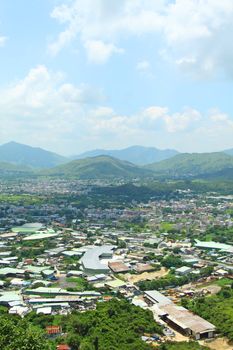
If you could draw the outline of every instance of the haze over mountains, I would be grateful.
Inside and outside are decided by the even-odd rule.
[[[76,156],[71,157],[74,159],[83,159],[89,157],[94,157],[104,155],[116,158],[122,160],[128,161],[137,165],[144,165],[152,163],[171,158],[179,153],[178,151],[171,149],[160,150],[154,147],[132,146],[127,148],[119,150],[107,150],[99,149],[91,151],[86,152]]]
[[[204,153],[180,153],[174,150],[161,150],[151,147],[134,146],[120,150],[98,150],[87,152],[78,156],[79,158],[72,161],[68,158],[46,150],[16,143],[17,142],[11,142],[0,146],[0,175],[17,174],[30,174],[41,176],[45,175],[50,176],[73,177],[80,179],[100,179],[121,178],[146,177],[208,177],[215,177],[232,179],[233,171],[233,149],[227,150],[222,152]]]
[[[47,151],[41,148],[33,147],[26,145],[14,142],[10,142],[0,146],[0,162],[5,162],[13,164],[22,166],[22,165],[34,168],[47,168],[52,167],[65,162],[68,161],[65,157],[49,151]]]
[[[223,152],[229,155],[233,156],[233,148],[231,149],[226,150]]]

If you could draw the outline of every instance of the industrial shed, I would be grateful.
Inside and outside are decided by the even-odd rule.
[[[84,272],[91,275],[92,274],[96,275],[97,274],[104,273],[108,273],[109,269],[108,265],[102,262],[101,259],[111,259],[113,255],[113,250],[115,247],[111,245],[104,245],[102,246],[96,246],[86,251],[80,261],[83,267]]]
[[[148,302],[154,305],[161,306],[172,304],[172,301],[168,298],[158,291],[157,290],[154,290],[150,291],[145,291],[145,295],[144,295],[147,301],[150,301]]]
[[[172,304],[167,304],[167,305],[159,307],[163,313],[162,319],[165,321],[171,326],[179,331],[184,334],[192,337],[198,340],[204,338],[213,338],[216,328],[215,326],[204,319],[194,314],[188,310],[183,307]]]
[[[146,291],[144,295],[145,299],[148,303],[153,305],[153,312],[156,316],[157,320],[161,319],[174,329],[185,335],[192,337],[197,340],[205,338],[213,338],[216,330],[215,326],[204,319],[194,314],[188,310],[181,306],[178,306],[172,302],[172,301],[157,290],[150,291]]]

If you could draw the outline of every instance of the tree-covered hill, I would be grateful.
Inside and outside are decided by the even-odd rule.
[[[233,168],[233,157],[229,155],[225,154],[221,152],[217,152],[213,153],[196,153],[190,154],[186,153],[177,155],[168,160],[165,160],[158,163],[154,163],[146,167],[154,171],[156,175],[171,176],[179,177],[182,176],[197,176],[201,175],[214,173],[228,169]]]
[[[143,176],[148,176],[153,174],[152,171],[139,167],[129,162],[125,161],[121,161],[117,159],[107,156],[98,156],[100,157],[87,158],[80,160],[75,160],[66,164],[53,168],[43,172],[42,174],[56,176],[61,176],[74,177],[80,179],[98,179],[121,178],[133,178]]]

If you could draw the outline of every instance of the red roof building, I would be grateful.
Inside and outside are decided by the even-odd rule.
[[[115,273],[120,273],[127,272],[131,269],[121,261],[115,261],[113,262],[109,262],[108,265],[111,270]]]
[[[61,344],[57,346],[57,350],[71,350],[71,349],[68,345],[64,344]]]
[[[47,326],[46,329],[46,333],[49,335],[56,335],[62,333],[62,330],[60,326]]]

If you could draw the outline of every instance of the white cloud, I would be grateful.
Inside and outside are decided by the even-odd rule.
[[[88,43],[93,42],[97,42],[108,43],[108,52],[110,48],[112,53],[119,53],[117,42],[118,35],[128,35],[129,32],[137,35],[159,29],[161,20],[159,15],[153,10],[161,8],[163,1],[156,1],[156,3],[150,0],[134,0],[134,2],[127,0],[110,1],[108,0],[74,0],[68,5],[65,3],[54,8],[51,14],[52,18],[57,20],[60,24],[65,25],[65,29],[59,34],[57,40],[51,43],[49,47],[52,53],[57,54],[63,48],[74,40],[79,38],[84,46],[89,49]],[[105,55],[107,59],[111,55]]]
[[[155,145],[162,148],[175,147],[182,151],[208,151],[219,150],[232,147],[233,121],[228,115],[215,110],[203,113],[195,109],[186,107],[182,112],[170,113],[168,107],[151,106],[136,114],[132,115],[124,115],[118,114],[111,108],[100,107],[89,112],[88,118],[89,132],[89,137],[96,143],[96,147],[115,147],[117,148],[134,144]],[[225,116],[221,118],[220,115]]]
[[[231,40],[231,34],[233,27],[232,17],[233,13],[233,2],[230,0],[217,1],[219,0],[177,0],[168,6],[168,10],[166,18],[166,26],[164,26],[164,32],[168,50],[171,50],[172,55],[180,68],[192,73],[201,77],[209,77],[214,75],[218,72],[232,74],[232,69],[230,65],[230,61],[233,57],[233,50],[230,44]]]
[[[44,65],[32,68],[24,78],[0,90],[1,97],[0,104],[0,143],[11,140],[43,147],[59,152],[72,154],[88,148],[111,147],[122,147],[135,144],[153,145],[159,147],[176,147],[183,151],[207,150],[207,143],[210,150],[222,149],[232,147],[233,121],[230,116],[216,109],[203,113],[193,108],[185,108],[181,111],[171,112],[167,106],[150,106],[136,113],[128,114],[119,114],[112,108],[104,103],[104,97],[102,92],[85,85],[76,86],[68,82],[62,73],[49,71]]]
[[[168,132],[172,132],[174,133],[178,131],[183,131],[187,130],[191,127],[192,128],[199,122],[201,121],[202,117],[200,112],[196,110],[190,108],[186,108],[183,112],[179,113],[176,113],[172,115],[168,115],[165,117],[165,121]]]
[[[213,121],[213,115],[211,114],[203,115],[197,110],[190,108],[184,108],[183,111],[175,113],[169,113],[169,109],[167,107],[151,106],[137,114],[133,115],[118,115],[113,109],[105,107],[99,107],[91,112],[89,115],[89,121],[95,130],[101,130],[119,132],[126,129],[127,132],[139,132],[143,130],[148,133],[153,132],[157,132],[169,134],[182,134],[197,129],[201,126],[213,126],[216,122],[220,122],[224,125],[227,126],[226,120],[228,123],[231,119],[227,115],[227,120],[224,119],[220,121],[219,119]]]
[[[88,109],[99,103],[105,101],[101,91],[95,90],[86,85],[82,85],[78,87],[66,82],[62,72],[54,73],[49,71],[45,66],[41,65],[31,69],[25,78],[1,90],[0,111],[0,140],[4,142],[10,139],[31,144],[40,145],[61,151],[65,149],[66,138],[70,138],[70,143],[74,144],[78,134],[81,137],[81,130],[85,130],[85,116]]]
[[[111,44],[105,44],[103,41],[99,40],[89,40],[91,41],[86,41],[85,46],[87,53],[88,60],[93,63],[100,64],[102,64],[106,62],[110,57],[113,53],[118,53],[120,54],[124,52],[124,50],[120,48],[117,48],[115,45]]]
[[[158,1],[150,0],[120,0],[116,1],[102,0],[74,0],[66,4],[55,7],[51,15],[55,19],[65,27],[58,37],[50,46],[52,52],[57,53],[66,45],[77,39],[79,39],[86,49],[89,49],[88,42],[107,42],[108,48],[104,55],[106,61],[110,56],[109,49],[111,53],[118,52],[119,41],[127,36],[135,36],[140,37],[147,34],[154,34],[154,41],[156,42],[156,35],[160,35],[163,40],[163,50],[168,58],[181,69],[200,77],[211,77],[218,73],[233,75],[232,63],[233,57],[233,51],[231,35],[233,28],[233,0],[180,0],[172,1],[162,0]],[[104,62],[99,58],[100,63]]]

